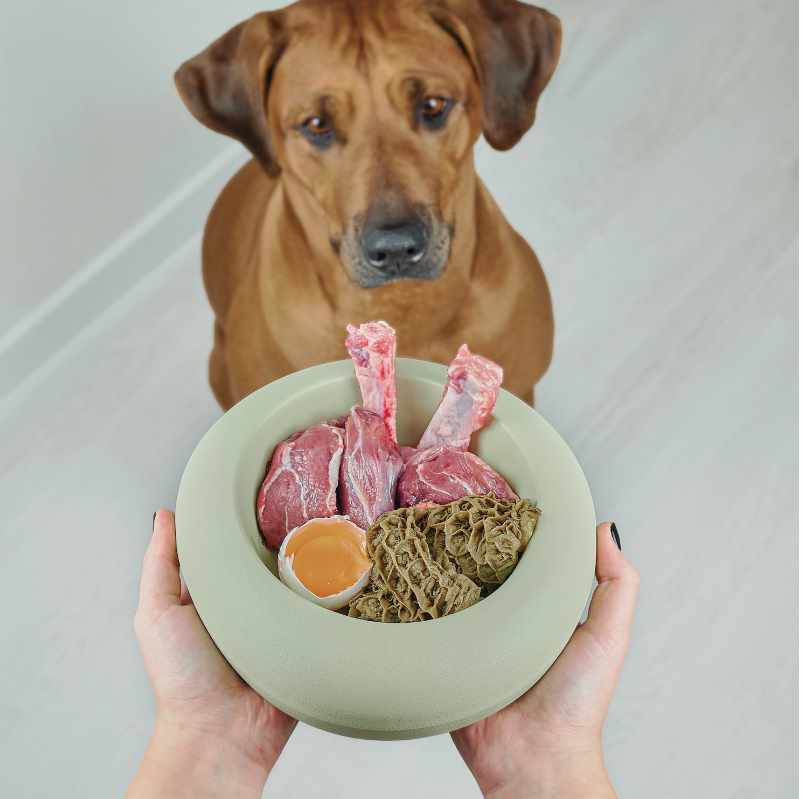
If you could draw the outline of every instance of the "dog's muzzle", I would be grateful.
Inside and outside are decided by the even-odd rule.
[[[354,277],[361,287],[370,288],[400,280],[435,280],[441,275],[448,257],[450,238],[450,232],[447,226],[429,222],[418,216],[390,222],[368,223],[361,228],[352,251],[352,265]]]
[[[374,268],[393,277],[401,277],[413,270],[422,260],[429,244],[429,231],[423,223],[415,218],[391,225],[372,225],[363,229],[360,239],[360,246],[363,258]]]

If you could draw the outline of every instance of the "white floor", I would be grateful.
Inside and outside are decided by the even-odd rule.
[[[567,437],[587,472],[601,517],[616,519],[626,552],[642,570],[643,588],[633,648],[606,728],[606,759],[622,796],[786,798],[795,794],[796,770],[796,318],[795,10],[792,2],[618,0],[600,3],[552,2],[567,28],[563,63],[539,110],[539,123],[521,146],[504,155],[480,147],[479,165],[504,210],[540,253],[553,289],[558,331],[555,363],[539,390],[539,409]],[[6,403],[0,417],[0,653],[0,795],[20,797],[120,795],[138,762],[152,722],[152,701],[131,630],[140,562],[156,506],[172,506],[183,465],[200,436],[219,414],[204,381],[211,320],[200,286],[197,239],[109,310]],[[271,779],[267,794],[290,797],[459,797],[479,795],[447,737],[403,743],[358,743],[300,726]]]

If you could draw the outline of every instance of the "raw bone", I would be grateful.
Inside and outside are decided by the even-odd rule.
[[[448,379],[442,399],[418,445],[418,450],[425,450],[435,446],[445,445],[457,450],[467,450],[472,433],[485,425],[493,410],[503,378],[503,368],[490,360],[470,352],[468,346],[463,344],[448,369]]]
[[[366,322],[358,327],[347,325],[346,347],[354,363],[356,375],[361,391],[364,408],[377,414],[385,421],[394,442],[397,442],[396,421],[397,402],[395,376],[396,338],[395,330],[383,321]]]

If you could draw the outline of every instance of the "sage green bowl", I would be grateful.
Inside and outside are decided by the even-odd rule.
[[[278,579],[275,554],[262,544],[255,518],[255,498],[274,446],[295,431],[344,413],[360,399],[350,360],[304,369],[256,391],[225,414],[202,439],[189,460],[179,487],[176,515],[178,552],[182,571],[201,619],[222,653],[241,676],[266,699],[295,718],[325,730],[360,738],[406,739],[450,731],[489,715],[518,697],[542,676],[565,646],[581,616],[592,583],[595,561],[595,515],[588,483],[567,444],[537,412],[506,391],[501,391],[492,422],[476,436],[475,451],[505,476],[519,494],[537,502],[543,512],[538,529],[513,574],[500,589],[471,608],[442,619],[406,624],[381,624],[350,618],[314,605],[286,588]],[[432,363],[402,358],[397,361],[399,442],[414,444],[426,426],[442,394],[447,368]]]

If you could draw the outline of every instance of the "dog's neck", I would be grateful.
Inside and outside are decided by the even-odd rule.
[[[451,216],[454,230],[447,266],[442,276],[435,281],[401,281],[370,289],[361,288],[350,277],[333,245],[327,219],[320,206],[307,188],[291,175],[282,174],[269,204],[267,215],[274,217],[265,229],[281,232],[278,241],[264,242],[281,258],[297,266],[299,287],[310,299],[310,293],[318,295],[330,309],[333,323],[340,326],[370,318],[383,318],[398,328],[410,323],[410,313],[424,301],[426,307],[439,307],[441,312],[424,321],[419,313],[414,316],[420,333],[434,335],[450,323],[458,312],[471,287],[470,279],[474,270],[477,245],[477,197],[481,184],[471,164],[456,192]]]

